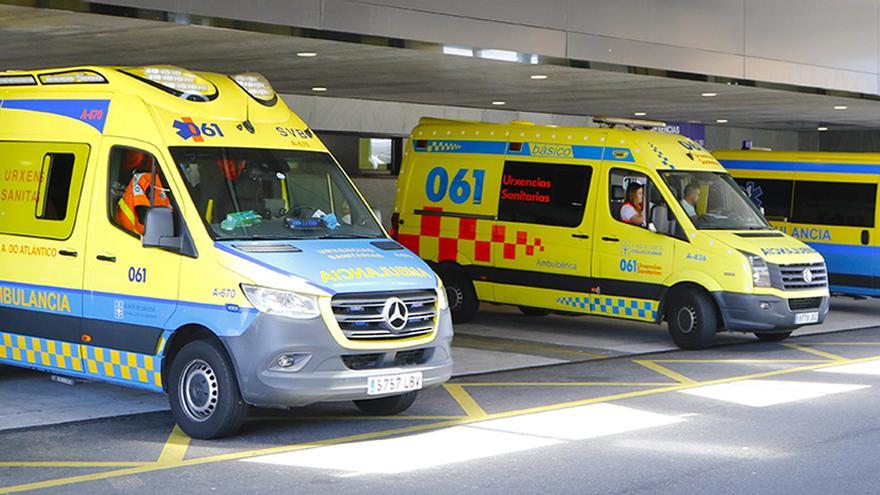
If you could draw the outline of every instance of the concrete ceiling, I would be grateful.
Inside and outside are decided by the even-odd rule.
[[[171,64],[191,69],[224,72],[257,71],[267,76],[279,93],[304,94],[575,115],[632,116],[634,112],[646,112],[649,119],[715,124],[716,119],[727,119],[730,126],[776,129],[815,130],[819,124],[833,129],[880,129],[880,100],[813,94],[801,92],[573,67],[554,62],[536,64],[498,61],[441,54],[437,46],[422,49],[396,48],[381,44],[345,42],[76,12],[0,5],[0,69],[25,69],[79,65],[122,65]],[[313,51],[319,55],[312,58],[296,57],[296,52]],[[547,74],[547,80],[530,80],[532,74]],[[329,88],[326,93],[315,93],[310,88],[318,86]],[[702,92],[717,92],[717,98],[701,97]],[[847,111],[833,110],[834,105],[847,105]],[[503,107],[491,105],[498,100],[507,102]]]

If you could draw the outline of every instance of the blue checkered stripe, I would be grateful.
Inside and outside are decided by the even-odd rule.
[[[558,303],[575,309],[588,310],[592,313],[596,314],[651,321],[656,321],[658,304],[656,301],[635,299],[613,296],[594,295],[590,296],[566,296],[555,299]]]
[[[460,150],[462,147],[460,144],[452,142],[444,141],[431,141],[428,143],[427,150],[429,152],[452,152]]]
[[[649,143],[649,145],[661,161],[664,166],[669,166],[674,169],[675,167],[669,163],[669,158],[657,147],[653,143]]]

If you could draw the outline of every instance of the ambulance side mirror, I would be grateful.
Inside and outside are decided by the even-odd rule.
[[[167,207],[151,207],[147,209],[144,222],[144,234],[142,237],[142,245],[145,247],[154,247],[167,248],[179,251],[182,249],[182,237],[174,237],[174,213],[172,209]]]

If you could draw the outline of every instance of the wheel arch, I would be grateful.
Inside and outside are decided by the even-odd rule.
[[[239,372],[237,364],[231,355],[230,351],[225,342],[206,326],[194,323],[190,323],[182,326],[175,330],[168,338],[163,350],[162,373],[161,372],[163,390],[167,393],[168,389],[168,379],[170,370],[175,356],[184,346],[191,342],[199,340],[208,340],[217,343],[224,353],[236,376],[236,382],[240,392],[242,387],[238,383]]]
[[[671,301],[680,294],[686,291],[694,291],[702,294],[710,300],[715,312],[718,324],[718,329],[724,328],[725,324],[723,314],[720,309],[717,299],[710,290],[698,283],[691,281],[683,281],[675,284],[664,291],[659,304],[657,318],[657,324],[661,323],[667,319],[666,313]]]

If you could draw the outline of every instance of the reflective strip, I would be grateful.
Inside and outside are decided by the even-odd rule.
[[[118,207],[121,212],[132,225],[136,225],[135,219],[135,215],[129,206],[123,199],[118,200]]]

